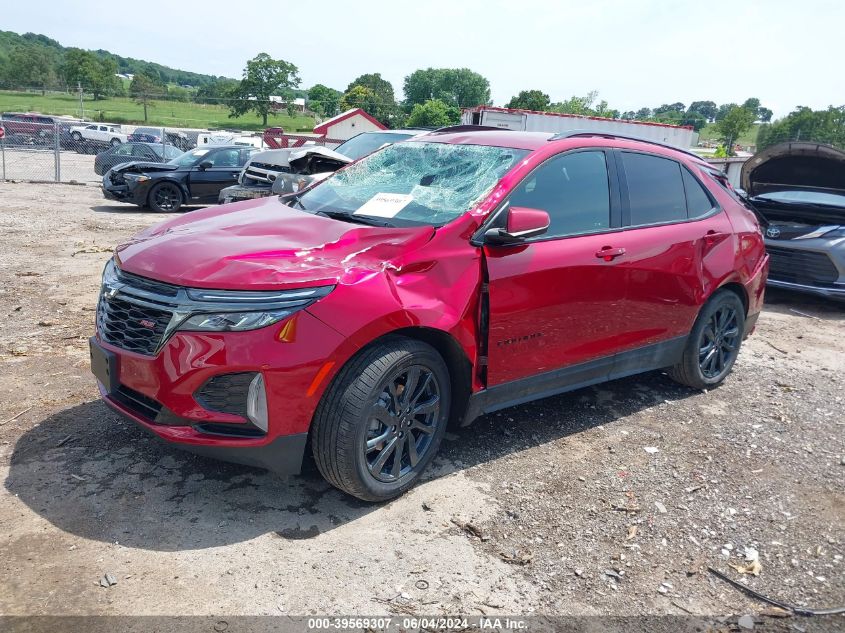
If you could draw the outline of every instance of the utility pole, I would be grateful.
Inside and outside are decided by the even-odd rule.
[[[83,97],[83,93],[82,89],[81,82],[78,81],[78,89],[80,109],[80,119],[84,120],[84,112]]]

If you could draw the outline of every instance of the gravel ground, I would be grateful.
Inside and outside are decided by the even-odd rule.
[[[426,480],[399,500],[383,505],[364,505],[328,487],[313,470],[291,479],[188,455],[155,442],[100,404],[88,369],[87,348],[101,269],[114,243],[165,217],[107,203],[95,187],[0,183],[0,313],[6,317],[0,336],[0,477],[0,614],[393,614],[752,615],[769,623],[764,606],[707,573],[709,565],[757,590],[793,604],[823,607],[845,604],[845,422],[843,408],[845,307],[772,291],[755,335],[746,342],[733,375],[717,390],[701,394],[678,386],[658,371],[487,415],[468,428],[452,430]],[[843,629],[845,618],[790,619],[800,630]],[[117,583],[105,588],[99,582],[107,572]]]

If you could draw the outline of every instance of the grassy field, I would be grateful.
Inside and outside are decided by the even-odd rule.
[[[148,107],[148,122],[143,120],[143,107],[124,97],[116,97],[96,101],[88,99],[83,101],[85,118],[115,123],[129,123],[209,129],[226,128],[230,129],[259,130],[264,129],[261,118],[251,114],[235,118],[228,118],[228,108],[218,105],[209,105],[171,101],[153,101]],[[0,91],[0,111],[30,111],[60,115],[80,116],[79,100],[77,95],[26,93]],[[268,126],[281,127],[288,131],[312,131],[314,124],[313,118],[301,115],[290,117],[285,113],[268,118]]]
[[[760,125],[755,124],[736,141],[741,145],[745,146],[756,145],[756,140]],[[699,133],[701,141],[718,141],[719,134],[716,131],[715,124],[707,124]]]

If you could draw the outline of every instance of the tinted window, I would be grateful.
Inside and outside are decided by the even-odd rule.
[[[630,224],[636,226],[664,222],[678,221],[687,219],[686,201],[680,166],[676,161],[646,154],[623,152],[622,154],[628,188],[630,205]]]
[[[121,156],[129,156],[133,154],[133,148],[129,145],[124,144],[119,146],[113,151],[114,155]],[[139,154],[135,154],[136,156]]]
[[[610,210],[608,176],[604,152],[597,151],[585,151],[566,154],[549,160],[520,183],[509,199],[510,205],[540,209],[549,213],[551,223],[545,237],[568,235],[593,232],[610,228]]]
[[[240,165],[241,153],[239,149],[224,149],[216,152],[209,156],[206,160],[212,163],[213,167],[236,167]]]
[[[698,181],[688,170],[682,169],[683,180],[686,193],[688,216],[694,218],[707,214],[713,207],[713,203],[701,184]]]

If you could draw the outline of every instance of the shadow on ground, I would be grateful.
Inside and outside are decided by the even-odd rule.
[[[15,445],[5,487],[33,510],[60,529],[85,538],[150,550],[167,551],[200,549],[245,541],[270,532],[286,539],[310,538],[380,509],[378,505],[362,503],[328,486],[309,463],[300,477],[282,478],[264,471],[191,455],[156,441],[98,401],[91,401],[52,414],[23,435]],[[450,432],[427,476],[432,479],[603,424],[668,399],[680,399],[693,393],[671,382],[665,375],[654,373],[531,403],[481,418],[469,427]]]
[[[114,213],[147,214],[153,214],[156,212],[148,208],[140,207],[131,203],[118,203],[98,205],[90,207],[91,211],[98,213],[105,213],[110,214]],[[193,206],[183,205],[176,213],[188,212],[202,209],[208,205],[198,206]],[[161,213],[163,219],[171,214]]]

